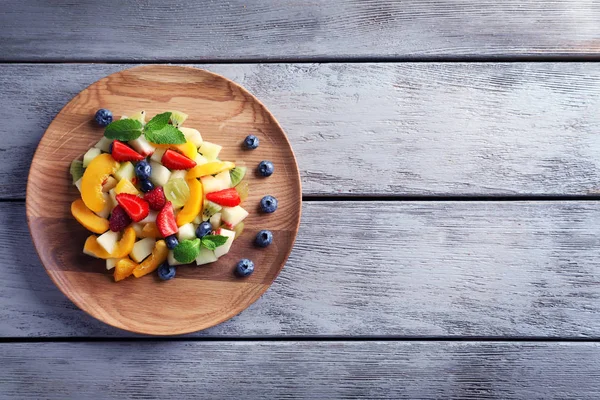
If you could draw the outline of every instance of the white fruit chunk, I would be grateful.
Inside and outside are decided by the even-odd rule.
[[[222,148],[222,146],[209,142],[204,141],[206,142],[203,142],[199,149],[199,153],[200,153],[209,160],[215,160],[218,156]]]
[[[222,217],[222,221],[230,228],[232,228],[245,219],[249,214],[245,209],[240,206],[234,207],[223,207],[221,211]]]
[[[171,174],[170,170],[157,162],[151,161],[150,164],[152,168],[152,172],[150,178],[151,182],[156,186],[165,186],[169,179]]]
[[[114,188],[110,190],[108,194],[111,202],[112,208],[116,207],[118,204],[117,200],[116,199],[116,191]]]
[[[203,190],[204,194],[218,191],[230,188],[231,184],[231,180],[230,176],[229,171],[223,171],[214,177],[210,176],[205,176],[200,178],[203,186]]]
[[[186,180],[187,171],[185,170],[176,170],[171,173],[169,180],[178,179],[178,178]]]
[[[107,253],[111,254],[114,250],[117,243],[119,239],[119,232],[114,232],[109,230],[97,238],[97,242]]]
[[[109,176],[106,180],[106,181],[102,186],[102,191],[105,192],[109,192],[111,189],[115,188],[118,183],[116,179],[111,176]]]
[[[160,163],[162,159],[162,157],[166,151],[168,149],[164,148],[157,148],[153,154],[152,155],[150,159],[153,161]]]
[[[137,139],[129,141],[128,144],[137,151],[137,152],[145,157],[152,155],[156,150],[154,146],[147,141],[143,135],[137,138]]]
[[[135,172],[133,164],[130,162],[126,162],[121,164],[119,169],[114,173],[115,178],[119,181],[123,179],[127,179],[131,182],[135,176]]]
[[[137,238],[141,238],[143,237],[142,234],[144,224],[140,223],[134,223],[130,225],[133,229],[135,233]]]
[[[188,141],[194,144],[196,148],[198,148],[202,145],[203,141],[202,137],[199,131],[195,129],[192,128],[182,127],[177,128],[182,132],[186,139]]]
[[[74,185],[76,186],[80,193],[81,191],[82,178],[81,178],[77,180]]]
[[[156,222],[158,211],[150,210],[148,215],[143,219],[140,221],[138,221],[142,224],[150,223],[152,222]]]
[[[113,203],[111,198],[109,194],[107,193],[102,193],[102,195],[104,199],[104,207],[101,211],[96,213],[96,214],[102,218],[108,218],[113,208]]]
[[[196,163],[196,165],[202,165],[208,163],[208,159],[199,153],[198,153],[195,158],[194,160]]]
[[[111,139],[109,139],[105,137],[102,137],[100,140],[94,147],[99,149],[104,152],[108,153],[110,149],[110,144],[114,141]]]
[[[130,254],[131,258],[136,262],[142,262],[146,257],[150,255],[155,245],[156,240],[152,238],[144,238],[134,244],[133,248]]]
[[[189,224],[182,225],[179,229],[177,233],[177,237],[179,241],[195,239],[196,238],[194,225],[191,223],[187,223]]]
[[[93,147],[92,147],[84,154],[83,159],[83,167],[86,168],[94,158],[101,154],[101,150],[99,148]]]
[[[106,269],[109,270],[113,269],[116,265],[116,262],[120,259],[116,258],[109,258],[107,259],[106,260]]]
[[[196,264],[199,265],[207,264],[213,262],[217,261],[217,257],[215,254],[215,252],[204,247],[201,247],[199,254],[196,259]]]
[[[222,220],[222,216],[221,213],[217,213],[210,217],[209,221],[211,225],[214,230],[218,229],[221,224]]]
[[[235,236],[235,232],[225,229],[222,228],[217,231],[218,236],[219,235],[227,236],[227,241],[222,245],[216,248],[214,251],[215,256],[218,258],[228,253],[230,249],[233,242]]]
[[[174,266],[179,265],[181,265],[184,264],[178,261],[174,258],[174,254],[173,250],[170,250],[168,254],[168,256],[167,260],[169,265]]]

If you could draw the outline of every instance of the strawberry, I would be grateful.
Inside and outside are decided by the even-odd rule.
[[[121,193],[116,196],[116,200],[134,222],[138,222],[145,218],[149,213],[149,204],[143,199],[135,195],[126,193]]]
[[[151,209],[156,211],[160,211],[165,206],[166,200],[162,186],[156,186],[155,188],[144,194],[144,199],[148,202]]]
[[[157,216],[156,223],[158,229],[162,236],[165,238],[176,233],[177,233],[178,229],[171,202],[167,202]]]
[[[164,166],[172,170],[183,170],[192,168],[196,166],[196,162],[192,160],[184,155],[177,152],[169,149],[164,154],[162,157],[161,162]]]
[[[241,200],[239,195],[235,188],[225,189],[220,191],[208,193],[206,196],[206,199],[219,205],[227,207],[234,207],[240,204]]]
[[[115,161],[123,162],[128,161],[140,161],[144,159],[144,156],[138,153],[134,150],[122,142],[115,140],[112,145],[112,151],[111,155]]]
[[[112,211],[110,216],[109,223],[110,230],[114,232],[119,232],[127,227],[132,221],[131,219],[121,205],[116,205]]]

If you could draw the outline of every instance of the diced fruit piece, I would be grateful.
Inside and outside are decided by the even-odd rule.
[[[209,220],[211,225],[213,229],[214,230],[221,226],[222,221],[222,217],[221,213],[215,213]]]
[[[132,181],[135,177],[135,173],[133,164],[130,162],[124,162],[126,163],[122,163],[118,170],[114,173],[115,178],[119,181],[123,179],[128,179],[126,180]]]
[[[103,152],[108,153],[110,152],[110,146],[113,141],[112,139],[109,139],[103,136],[97,143],[94,147],[99,149]]]
[[[195,229],[193,223],[189,223],[182,226],[180,226],[177,235],[177,237],[180,242],[184,240],[187,240],[196,238]]]
[[[205,176],[214,175],[234,168],[235,164],[231,162],[223,161],[213,161],[202,165],[198,165],[190,170],[187,174],[188,179],[196,178],[200,178]]]
[[[176,170],[172,172],[170,177],[169,180],[178,179],[186,179],[187,171],[183,170]]]
[[[81,194],[81,192],[82,178],[81,178],[74,183],[74,184]]]
[[[155,149],[153,145],[145,139],[144,135],[140,135],[137,139],[129,141],[128,144],[136,150],[140,154],[145,157],[150,156],[154,153]]]
[[[158,240],[155,245],[150,256],[148,257],[135,268],[133,272],[134,276],[138,278],[152,272],[157,269],[159,265],[166,261],[169,251],[164,241],[165,240]]]
[[[171,112],[170,123],[176,127],[180,127],[183,123],[188,117],[188,115],[182,112],[178,111],[169,111]],[[181,127],[180,130],[182,130]]]
[[[109,227],[109,222],[104,218],[98,216],[85,206],[85,203],[80,199],[76,199],[71,205],[71,210],[72,214],[79,223],[92,232],[96,233],[101,234],[107,231]]]
[[[235,233],[234,240],[238,238],[243,232],[245,225],[243,222],[241,222],[236,225],[235,224],[234,231]]]
[[[105,181],[103,185],[102,186],[102,191],[105,192],[109,192],[109,191],[117,186],[118,182],[116,179],[111,176],[109,176]]]
[[[101,150],[97,148],[93,147],[92,147],[84,154],[83,159],[83,168],[87,168],[87,167],[91,162],[92,160],[101,154]]]
[[[181,265],[184,264],[178,261],[174,258],[174,254],[173,250],[170,250],[168,254],[167,262],[171,265],[174,266]]]
[[[200,179],[202,183],[204,192],[205,194],[213,192],[217,192],[226,189],[230,188],[231,184],[230,177],[228,171],[223,172],[218,174],[215,177],[211,176],[205,176]]]
[[[156,211],[160,211],[165,206],[166,200],[163,188],[160,186],[155,187],[155,188],[144,194],[144,199],[148,202],[151,209]]]
[[[143,260],[149,255],[150,255],[155,245],[156,241],[154,238],[145,238],[135,242],[135,243],[131,252],[130,253],[130,257],[135,261],[139,263]]]
[[[125,210],[132,220],[134,222],[138,222],[144,219],[149,213],[149,206],[147,202],[143,199],[137,196],[130,194],[125,193],[121,193],[116,196],[117,201]]]
[[[139,192],[133,183],[129,180],[125,178],[121,179],[115,188],[115,192],[117,195],[122,193],[126,193],[134,195],[139,195]]]
[[[145,224],[142,230],[142,237],[147,238],[152,238],[157,239],[162,238],[162,236],[159,231],[155,223],[154,222],[150,222]]]
[[[183,170],[192,168],[196,166],[196,162],[186,156],[175,151],[168,149],[164,154],[161,160],[162,164],[166,167],[173,170]]]
[[[130,227],[126,228],[120,240],[118,241],[114,250],[111,254],[111,258],[122,258],[127,256],[132,250],[135,242],[136,236],[134,229]]]
[[[81,188],[82,199],[87,207],[94,212],[100,212],[104,207],[106,201],[102,191],[102,184],[108,176],[116,171],[119,165],[109,154],[101,154],[92,160],[82,177]]]
[[[113,269],[116,265],[116,263],[120,260],[116,258],[109,258],[107,259],[106,260],[106,269],[109,270]]]
[[[102,195],[105,201],[104,206],[102,210],[96,213],[99,217],[107,219],[108,218],[113,207],[113,205],[110,196],[106,193],[103,192]]]
[[[146,224],[138,223],[134,223],[130,225],[134,230],[137,238],[143,238],[142,234],[143,232],[143,226]]]
[[[145,224],[148,223],[155,223],[157,219],[158,212],[153,210],[148,213],[148,215],[142,220],[138,222]]]
[[[150,159],[155,162],[160,163],[161,159],[167,149],[168,148],[157,148],[153,154],[152,155]]]
[[[117,243],[119,239],[119,232],[108,231],[98,237],[97,240],[98,244],[109,254],[112,254],[116,248]]]
[[[176,276],[176,269],[173,265],[169,265],[169,264],[170,263],[166,262],[161,264],[158,268],[157,273],[158,276],[160,280],[166,281],[172,279]]]
[[[170,148],[176,151],[193,160],[198,153],[197,152],[197,146],[195,146],[192,142],[188,141],[185,142],[187,143],[176,145],[170,145]]]
[[[226,243],[216,248],[214,251],[215,256],[218,258],[228,253],[235,237],[235,232],[233,231],[222,228],[221,228],[215,232],[219,235],[227,236],[227,241]]]
[[[208,249],[204,247],[202,247],[198,255],[195,260],[197,265],[202,265],[210,263],[217,261],[217,257],[215,256],[214,251]]]
[[[80,179],[81,179],[84,173],[83,162],[80,160],[74,160],[71,162],[70,169],[70,173],[72,177],[73,184],[74,184]]]
[[[203,221],[202,218],[202,214],[200,214],[196,216],[193,221],[193,224],[198,225]]]
[[[254,264],[251,260],[247,259],[242,259],[237,263],[235,272],[237,273],[235,274],[241,277],[245,277],[248,276],[253,273],[254,269]]]
[[[199,131],[195,129],[191,128],[181,127],[179,129],[184,135],[187,141],[193,143],[196,148],[196,149],[200,147],[202,145],[203,141],[202,137]]]
[[[113,142],[112,153],[111,151],[112,156],[115,160],[120,162],[133,161],[140,161],[144,159],[144,156],[138,153],[133,149],[122,142],[116,140]]]
[[[184,264],[190,263],[194,261],[200,252],[200,248],[201,244],[200,239],[196,238],[192,240],[188,240],[180,241],[179,245],[173,250],[175,259],[180,262]]]
[[[206,164],[209,162],[205,157],[198,153],[195,156],[194,161],[196,162],[197,166]]]
[[[255,244],[259,247],[266,247],[270,244],[272,243],[273,238],[273,234],[268,230],[261,230],[256,236],[255,240]]]
[[[246,173],[247,168],[245,167],[235,167],[229,171],[230,175],[231,182],[231,186],[235,186],[234,187],[240,183],[244,177]]]
[[[90,256],[97,258],[106,259],[111,258],[111,254],[109,254],[97,241],[97,237],[94,235],[90,235],[87,239],[84,245],[83,253]]]
[[[150,177],[150,181],[156,186],[165,186],[168,181],[171,174],[170,170],[164,166],[157,162],[151,161],[150,164],[152,168],[152,172]]]
[[[130,117],[128,118],[139,121],[143,126],[146,122],[145,120],[146,116],[146,112],[143,110],[135,113]]]
[[[206,196],[207,200],[211,201],[224,207],[234,207],[239,205],[241,201],[238,192],[233,188],[229,188],[216,192],[208,193]],[[225,219],[225,215],[223,213],[222,217]]]
[[[215,160],[218,156],[222,148],[222,146],[212,143],[204,141],[201,146],[200,145],[199,151],[203,156],[210,160]]]
[[[162,236],[166,238],[168,236],[176,234],[178,230],[178,228],[174,214],[171,202],[167,202],[163,208],[159,213],[157,217],[156,223],[159,230]]]
[[[111,231],[115,232],[119,232],[124,229],[129,225],[130,225],[132,221],[130,217],[120,205],[117,205],[112,211],[109,222],[109,226]]]
[[[204,206],[202,214],[202,220],[206,221],[210,219],[213,215],[221,211],[222,207],[219,205],[215,203],[205,200],[204,202]]]
[[[109,191],[108,193],[109,195],[112,208],[116,207],[118,204],[118,202],[116,200],[116,192],[114,188],[110,190]]]
[[[170,179],[164,187],[165,197],[166,195],[167,200],[171,201],[175,208],[179,208],[183,206],[190,198],[190,189],[188,183],[183,179]]]
[[[202,184],[196,179],[187,180],[187,184],[189,188],[190,195],[188,200],[185,204],[183,208],[178,214],[176,219],[177,221],[177,225],[180,226],[191,223],[194,219],[202,210],[203,196]]]
[[[249,213],[245,209],[240,206],[234,207],[224,207],[221,211],[222,216],[222,220],[229,228],[233,228],[247,217]]]
[[[243,181],[238,184],[235,188],[239,195],[240,199],[243,203],[248,197],[249,193],[249,185],[247,181]]]
[[[130,276],[138,265],[138,264],[128,258],[123,258],[118,260],[115,267],[114,275],[113,275],[115,282],[120,281]]]

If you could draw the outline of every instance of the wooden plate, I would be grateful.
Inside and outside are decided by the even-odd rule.
[[[254,302],[266,291],[283,267],[291,251],[298,229],[301,212],[301,187],[298,169],[292,149],[281,127],[264,105],[242,87],[223,77],[203,70],[184,67],[155,65],[138,67],[113,74],[96,82],[80,93],[64,107],[49,126],[36,151],[28,178],[26,210],[33,242],[48,273],[59,289],[79,307],[101,321],[119,328],[139,333],[159,335],[183,334],[208,328],[233,317]],[[102,137],[103,131],[92,119],[98,108],[109,108],[116,116],[129,115],[143,109],[151,116],[169,110],[179,110],[190,115],[184,126],[200,129],[203,139],[223,145],[220,159],[244,162],[248,168],[250,196],[242,205],[251,213],[245,222],[245,229],[226,256],[207,266],[180,266],[176,278],[163,283],[153,274],[137,279],[133,277],[117,283],[113,282],[112,274],[106,271],[105,262],[82,254],[83,244],[89,233],[72,218],[69,205],[80,195],[70,180],[69,165]],[[243,279],[235,277],[233,273],[236,262],[245,257],[252,259],[256,266],[253,275]],[[279,200],[279,209],[273,214],[262,214],[257,210],[260,199],[269,193]],[[270,229],[274,235],[274,242],[268,248],[260,249],[253,246],[254,237],[260,229]],[[274,162],[276,172],[269,178],[259,177],[255,172],[257,164],[264,159]],[[252,151],[243,149],[242,141],[250,133],[260,138],[260,146]]]

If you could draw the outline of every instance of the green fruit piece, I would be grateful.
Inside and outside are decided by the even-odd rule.
[[[243,222],[239,222],[234,228],[234,230],[235,234],[234,239],[237,239],[242,233],[244,229],[244,224]]]
[[[184,178],[175,178],[168,181],[164,187],[165,197],[166,195],[167,200],[171,201],[174,207],[177,208],[183,207],[190,197],[190,189]]]
[[[176,127],[178,127],[182,125],[184,121],[188,118],[188,115],[182,112],[178,111],[170,111],[171,113],[170,122]]]
[[[229,171],[231,180],[231,185],[234,187],[238,185],[241,182],[245,175],[247,168],[245,167],[237,166],[239,167],[235,167]]]
[[[247,198],[249,194],[249,186],[247,181],[243,181],[245,182],[240,182],[235,188],[238,193],[240,197],[241,202],[245,201]]]
[[[142,111],[135,113],[130,117],[128,118],[139,121],[143,126],[145,123],[146,112],[142,110]]]
[[[201,240],[197,238],[192,240],[183,240],[177,245],[173,251],[173,255],[176,260],[181,263],[186,264],[190,263],[196,259],[199,255],[200,251]]]
[[[72,177],[73,184],[74,184],[82,177],[84,173],[83,162],[80,160],[73,160],[70,166],[70,173]]]
[[[204,208],[202,214],[202,220],[204,221],[208,221],[212,216],[220,211],[221,211],[222,207],[219,205],[205,199],[204,202]]]

